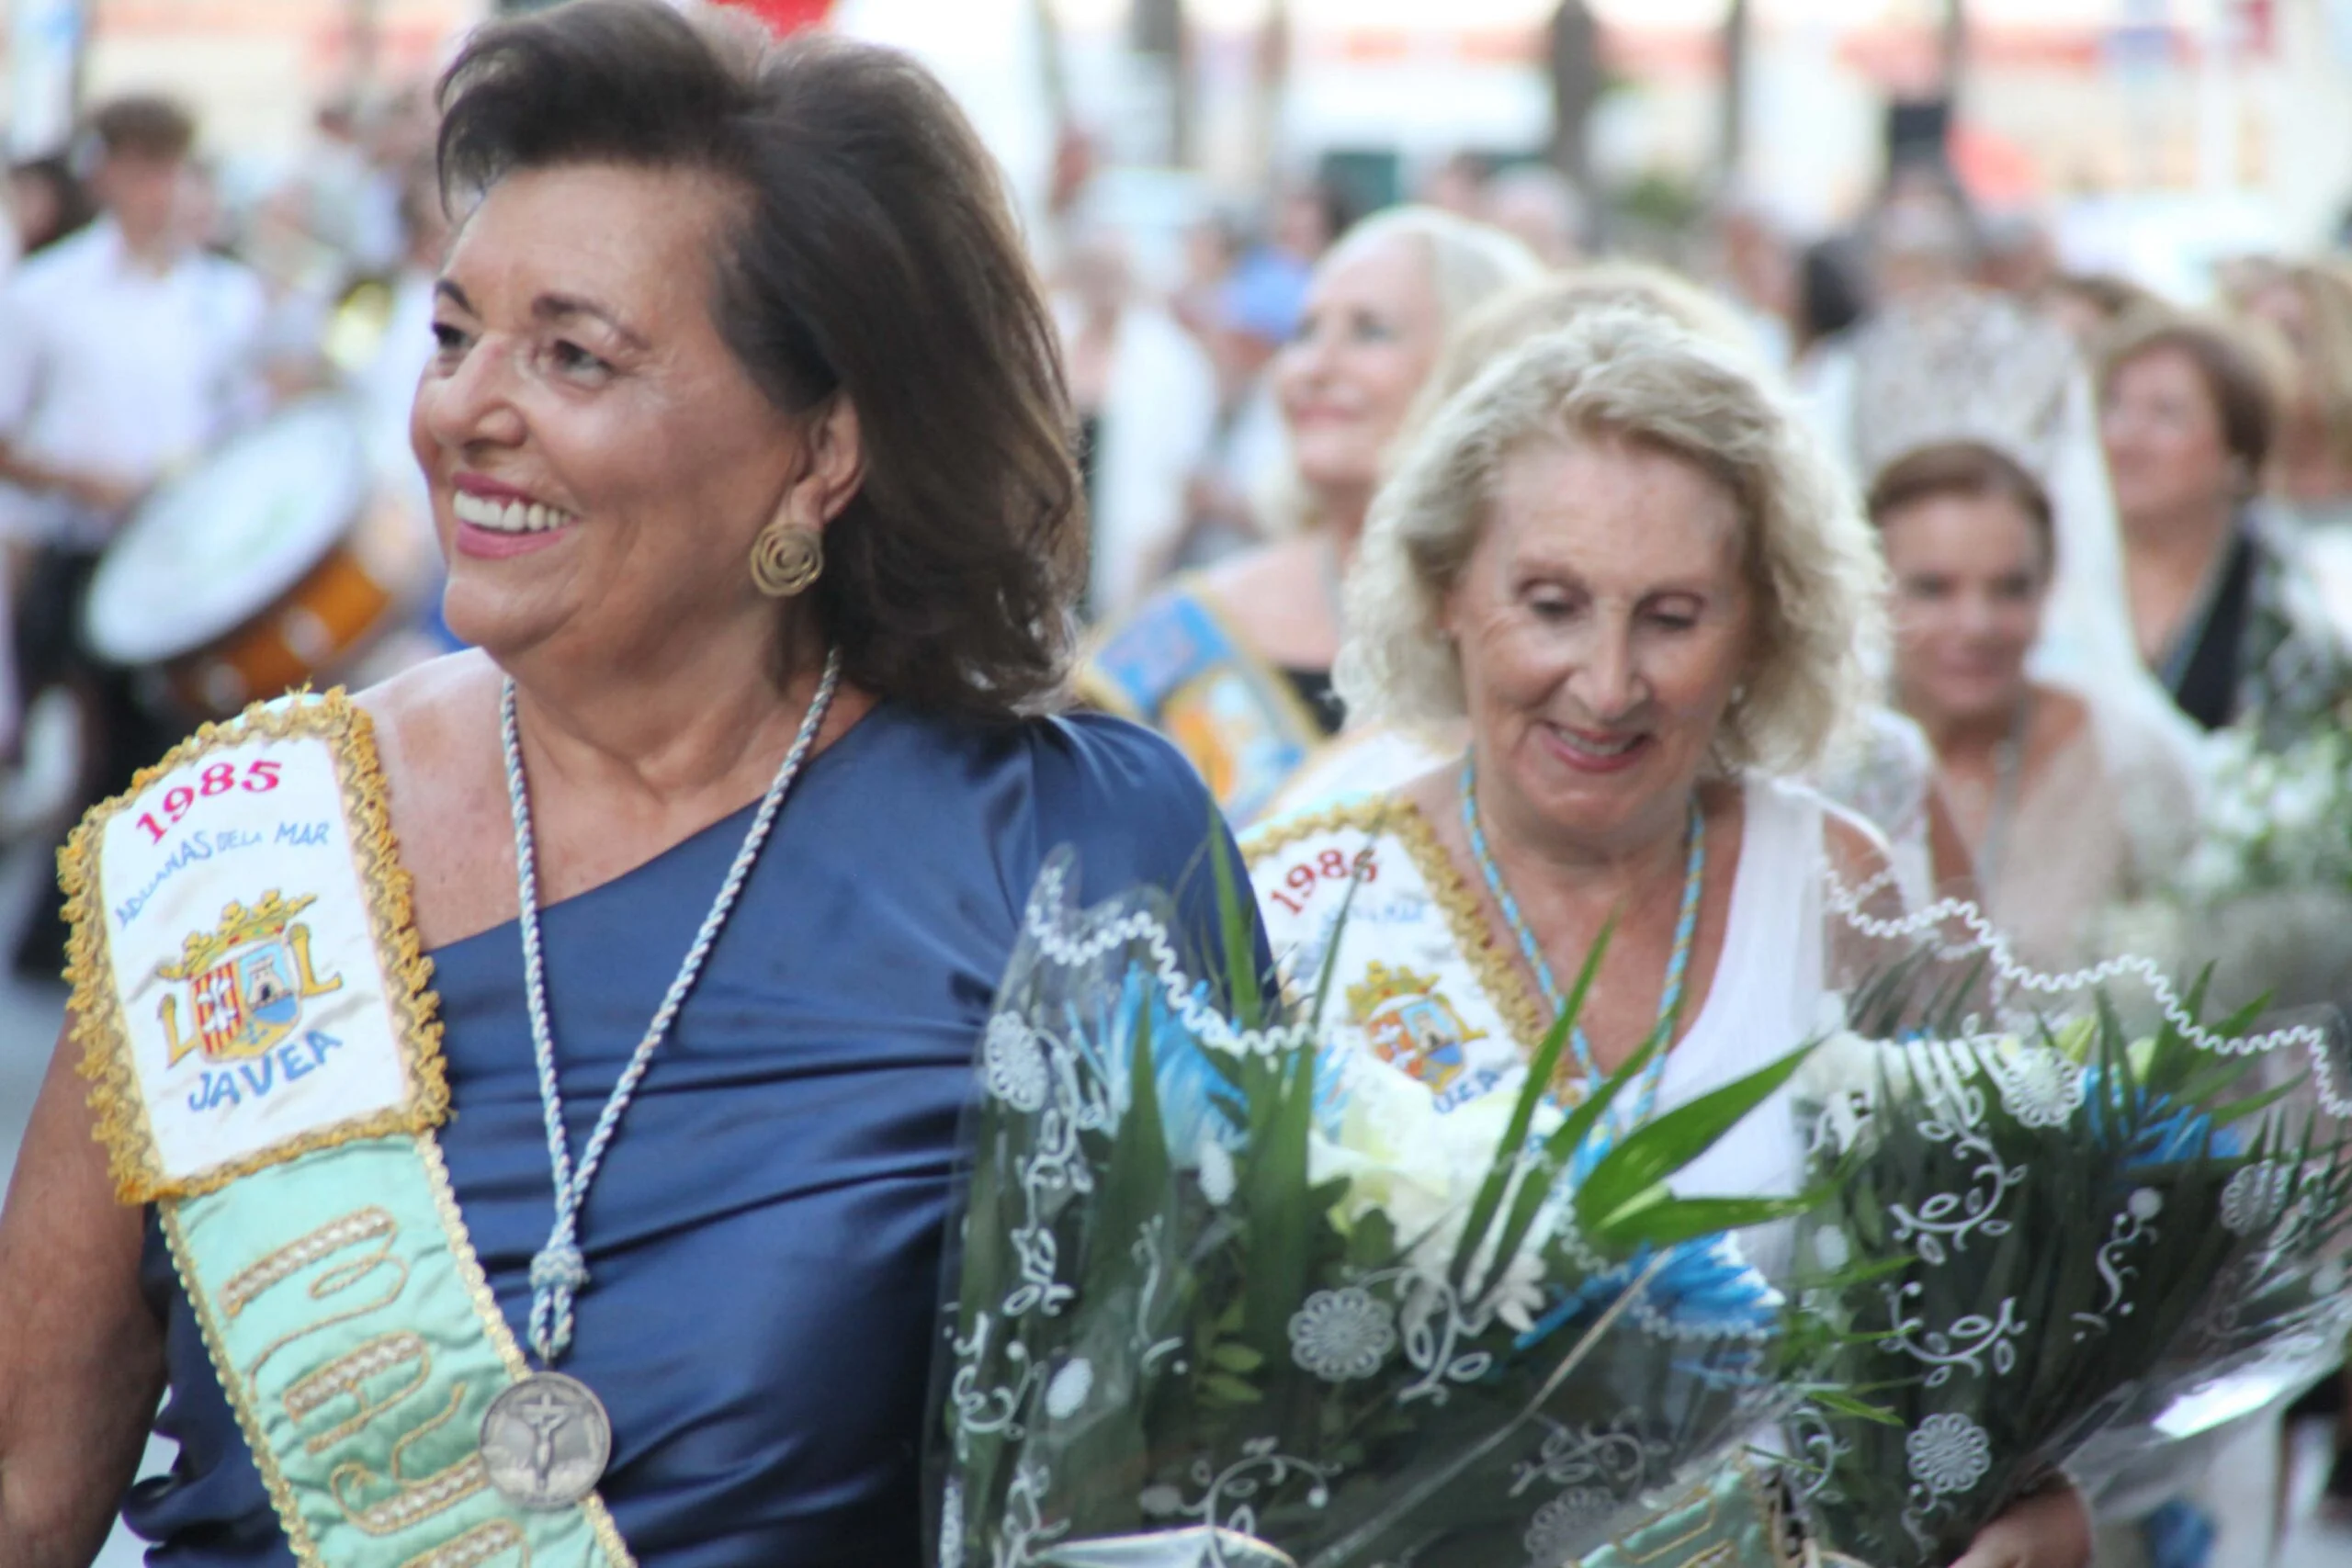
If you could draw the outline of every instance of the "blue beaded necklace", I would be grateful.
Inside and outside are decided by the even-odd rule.
[[[1555,1017],[1566,1008],[1567,999],[1488,848],[1476,802],[1475,759],[1465,753],[1461,781],[1464,826],[1488,890],[1501,910]],[[1678,921],[1659,1006],[1659,1027],[1667,1027],[1679,1010],[1690,949],[1694,939],[1705,869],[1705,828],[1703,813],[1694,795],[1689,814],[1687,863]],[[1612,1134],[1620,1134],[1645,1121],[1654,1110],[1667,1057],[1661,1050],[1645,1068],[1630,1118],[1620,1119],[1613,1107],[1609,1118]],[[1570,1044],[1589,1090],[1602,1078],[1581,1024],[1571,1030]]]

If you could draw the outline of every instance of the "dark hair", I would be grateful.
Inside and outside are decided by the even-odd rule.
[[[2111,393],[2116,378],[2127,365],[2154,353],[2172,350],[2193,364],[2216,411],[2226,451],[2245,464],[2251,484],[2257,483],[2274,436],[2277,414],[2277,391],[2274,377],[2240,333],[2221,321],[2157,307],[2124,320],[2102,346],[2097,378],[2102,400]]]
[[[1854,325],[1866,311],[1866,298],[1849,241],[1833,238],[1807,245],[1800,255],[1796,339],[1800,350]]]
[[[25,232],[19,236],[26,254],[38,253],[85,226],[96,215],[96,207],[85,188],[75,176],[69,158],[62,153],[16,164],[8,172],[11,182],[36,182],[47,187],[54,209],[49,226],[38,232]],[[24,215],[20,208],[17,216],[21,222]]]
[[[195,143],[196,127],[192,117],[174,100],[156,95],[133,95],[116,98],[98,108],[91,118],[90,126],[105,155],[170,161],[187,157]]]
[[[1872,480],[1866,500],[1866,512],[1873,525],[1883,529],[1893,516],[1922,502],[1947,496],[2008,501],[2026,517],[2041,547],[2045,567],[2055,560],[2054,511],[2044,485],[2029,468],[1998,448],[1981,442],[1962,440],[1934,444],[1910,450],[1886,465]]]
[[[714,263],[713,313],[719,331],[759,387],[783,410],[807,415],[845,397],[857,413],[866,468],[860,491],[825,531],[826,569],[810,597],[851,680],[876,694],[931,707],[1002,716],[1049,705],[1066,676],[1086,528],[1056,335],[990,157],[942,85],[912,59],[890,50],[816,34],[774,41],[749,19],[705,10],[684,16],[659,0],[571,0],[568,5],[479,28],[440,84],[439,171],[445,197],[481,191],[514,170],[599,162],[712,174],[747,197]]]

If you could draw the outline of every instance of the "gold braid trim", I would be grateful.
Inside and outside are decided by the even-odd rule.
[[[1247,868],[1254,871],[1261,863],[1306,838],[1351,829],[1376,836],[1390,826],[1393,818],[1412,811],[1409,804],[1390,795],[1375,795],[1333,805],[1312,811],[1270,818],[1240,834],[1239,844]]]
[[[1386,795],[1354,800],[1272,821],[1243,835],[1239,844],[1250,871],[1303,840],[1353,829],[1374,839],[1390,836],[1404,849],[1445,919],[1450,935],[1512,1037],[1523,1062],[1531,1060],[1550,1029],[1546,1005],[1515,951],[1502,943],[1484,899],[1453,863],[1420,807],[1401,795]],[[1564,1106],[1577,1103],[1590,1091],[1571,1060],[1564,1059],[1555,1081],[1554,1095]]]
[[[127,791],[90,809],[59,853],[59,874],[71,931],[65,976],[73,990],[69,1025],[95,1116],[94,1134],[108,1151],[109,1171],[119,1201],[134,1205],[216,1190],[240,1177],[310,1152],[364,1138],[422,1133],[445,1122],[450,1108],[430,961],[424,955],[413,921],[412,878],[401,862],[389,818],[388,795],[368,716],[337,687],[320,696],[305,692],[250,707],[233,721],[205,724],[134,779]],[[188,1179],[168,1179],[157,1160],[112,976],[98,864],[104,828],[156,781],[209,753],[255,739],[322,739],[333,751],[356,873],[368,895],[371,932],[409,1087],[404,1105],[298,1137]]]
[[[1273,821],[1245,834],[1240,842],[1246,863],[1251,871],[1305,839],[1354,829],[1373,838],[1391,836],[1404,848],[1446,919],[1451,937],[1512,1033],[1523,1058],[1530,1057],[1548,1031],[1544,1006],[1515,954],[1502,946],[1480,897],[1457,868],[1419,806],[1400,795],[1388,795],[1351,801]]]
[[[166,1236],[168,1252],[183,1294],[197,1315],[202,1339],[217,1382],[232,1410],[247,1449],[263,1481],[288,1548],[300,1568],[328,1568],[300,1507],[293,1486],[266,1439],[266,1429],[245,1382],[224,1357],[225,1333],[213,1304],[191,1272],[187,1247],[177,1201],[167,1198],[157,1203],[158,1219]]]

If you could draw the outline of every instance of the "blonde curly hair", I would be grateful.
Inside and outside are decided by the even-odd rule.
[[[1468,710],[1457,656],[1440,628],[1441,609],[1478,543],[1498,472],[1512,455],[1532,444],[1602,437],[1638,443],[1679,457],[1717,479],[1735,499],[1745,530],[1744,557],[1754,611],[1754,642],[1745,680],[1727,712],[1713,754],[1717,767],[1796,773],[1815,765],[1871,697],[1870,661],[1884,639],[1885,568],[1850,490],[1797,413],[1739,354],[1645,310],[1606,309],[1531,339],[1491,364],[1419,432],[1374,501],[1345,597],[1347,637],[1335,669],[1336,684],[1357,722],[1414,723],[1463,718]]]

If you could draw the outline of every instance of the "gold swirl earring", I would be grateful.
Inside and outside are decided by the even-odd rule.
[[[751,572],[758,591],[772,598],[785,598],[799,595],[820,577],[824,563],[822,538],[820,530],[778,520],[761,531],[751,553]]]

